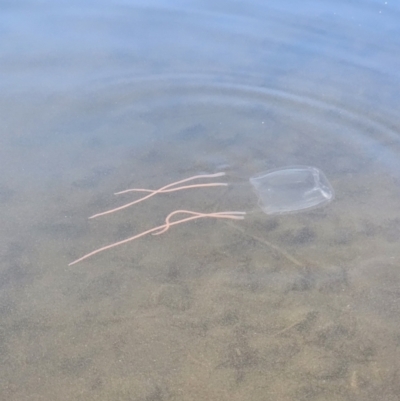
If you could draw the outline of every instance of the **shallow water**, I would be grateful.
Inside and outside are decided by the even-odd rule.
[[[390,1],[287,1],[274,7],[257,0],[242,2],[85,1],[27,1],[0,2],[1,49],[0,56],[0,239],[0,396],[8,400],[375,400],[397,400],[400,392],[399,318],[400,154],[400,5]],[[292,215],[265,216],[247,180],[258,173],[291,165],[315,166],[324,172],[335,192],[335,199],[324,207]],[[68,267],[68,263],[94,249],[162,224],[166,216],[176,208],[205,212],[239,210],[250,212],[244,221],[203,220],[173,227],[166,234],[146,237]],[[132,193],[115,197],[112,193],[131,187],[155,189],[193,175],[226,171],[227,188],[204,188],[159,195],[119,213],[92,220],[87,217],[133,199]]]

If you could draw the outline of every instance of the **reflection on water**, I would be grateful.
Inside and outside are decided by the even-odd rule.
[[[399,64],[398,60],[400,7],[392,2],[305,2],[271,6],[256,0],[247,3],[218,1],[197,3],[152,1],[72,2],[1,2],[2,50],[0,57],[0,204],[0,249],[2,261],[0,268],[0,397],[9,400],[363,400],[397,400],[399,392],[399,263],[400,211]],[[296,214],[266,216],[259,208],[248,178],[264,171],[292,165],[316,166],[325,173],[336,192],[334,202]],[[90,221],[86,217],[117,206],[113,193],[126,188],[156,188],[191,176],[226,171],[231,186],[162,193],[131,209]],[[87,251],[163,224],[167,215],[178,208],[208,213],[224,210],[251,211],[242,222],[204,219],[177,226],[164,235],[143,238],[69,267],[67,263]],[[130,194],[123,194],[121,203],[131,201]]]

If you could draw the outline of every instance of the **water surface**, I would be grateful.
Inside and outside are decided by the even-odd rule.
[[[0,2],[0,200],[2,212],[0,216],[0,395],[7,400],[363,400],[398,400],[400,392],[399,318],[400,154],[400,6],[394,1],[288,1],[273,6],[261,1],[98,1],[27,1]],[[325,207],[290,215],[265,216],[247,179],[262,172],[294,165],[314,166],[324,172],[335,192],[335,199]],[[68,263],[90,251],[162,224],[166,216],[176,208],[205,212],[241,209],[249,213],[244,221],[201,220],[173,227],[163,235],[146,237],[68,267]],[[133,193],[116,197],[112,193],[131,187],[155,189],[193,175],[225,171],[228,188],[209,188],[161,194],[124,211],[89,221],[87,217],[135,198]]]

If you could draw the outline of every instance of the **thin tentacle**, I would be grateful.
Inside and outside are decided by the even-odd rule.
[[[164,233],[164,229],[168,230],[172,226],[182,223],[194,220],[201,218],[211,217],[215,218],[236,219],[243,219],[245,212],[225,212],[211,213],[207,214],[183,210],[179,210],[171,213],[167,216],[166,223],[157,227],[147,230],[132,237],[126,239],[100,248],[93,251],[70,263],[69,266],[71,266],[92,256],[101,252],[126,243],[134,240],[144,236],[148,234],[162,230]],[[190,214],[191,216],[172,222],[168,220],[177,213],[183,213]]]
[[[159,189],[154,191],[143,197],[134,201],[113,209],[90,216],[89,219],[95,218],[115,212],[126,208],[134,205],[145,200],[174,186],[180,184],[196,179],[205,178],[210,178],[219,177],[225,175],[224,171],[219,173],[206,175],[199,175],[187,178],[167,185]],[[217,186],[214,184],[221,185],[228,185],[225,183],[210,183],[208,184],[198,184],[202,187],[207,186],[213,187],[211,186]],[[196,188],[196,185],[193,185],[192,188]],[[174,189],[179,191],[179,188]]]

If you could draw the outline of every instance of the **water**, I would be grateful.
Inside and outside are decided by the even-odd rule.
[[[294,400],[399,400],[399,283],[400,190],[399,82],[400,8],[396,2],[292,1],[271,5],[256,0],[241,2],[86,1],[22,1],[0,2],[1,49],[0,56],[0,257],[0,395],[6,400]],[[88,221],[89,216],[133,200],[132,194],[112,195],[128,187],[155,189],[190,176],[226,171],[228,183],[242,183],[260,172],[296,165],[317,166],[326,176],[335,192],[335,200],[324,207],[308,209],[296,214],[266,215],[260,210],[250,184],[160,194],[121,212]],[[176,226],[162,235],[144,237],[71,266],[67,264],[89,251],[161,225],[169,213],[179,208],[207,213],[230,210],[254,211],[242,221],[203,219]]]

